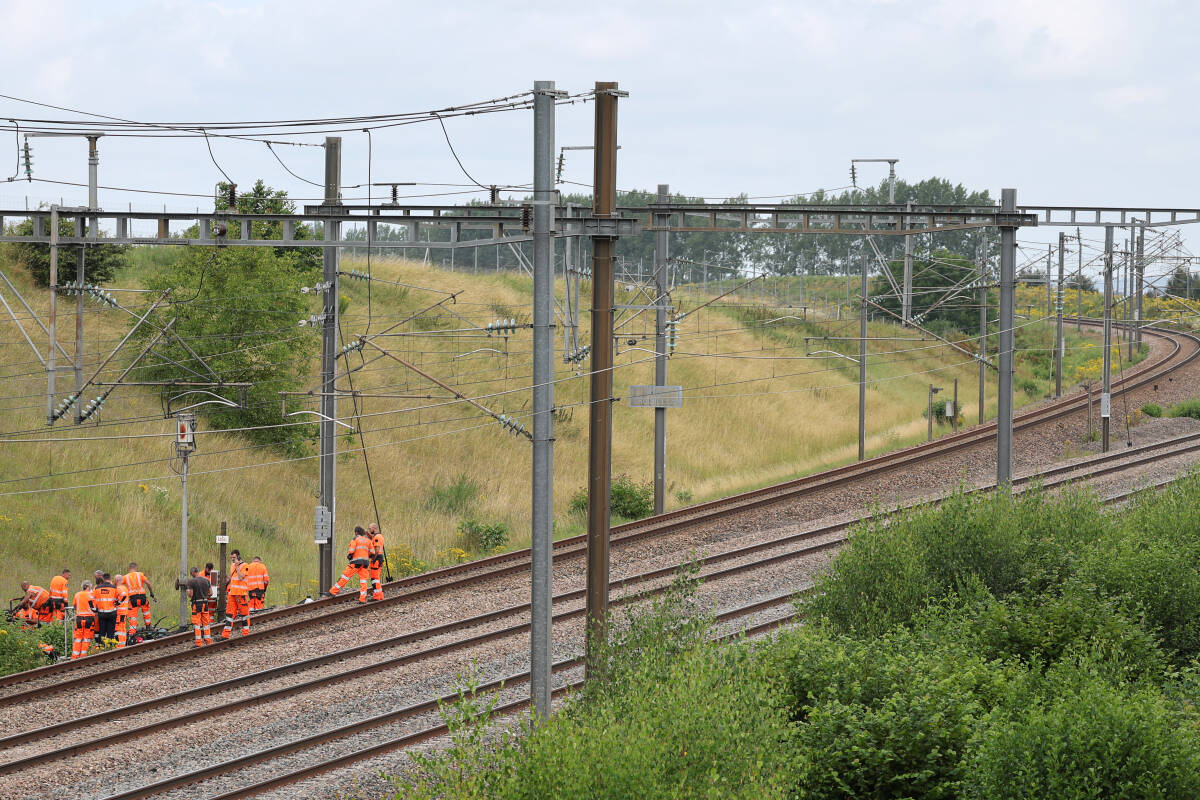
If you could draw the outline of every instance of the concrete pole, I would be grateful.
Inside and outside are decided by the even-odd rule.
[[[1105,230],[1103,339],[1101,404],[1102,452],[1107,452],[1109,448],[1111,399],[1110,393],[1111,383],[1112,320],[1113,314],[1113,226],[1107,226]]]
[[[904,255],[902,285],[902,323],[907,325],[911,319],[912,313],[913,251],[913,236],[909,234],[904,236]],[[906,210],[911,211],[913,202],[909,201],[906,205]],[[904,224],[905,228],[910,225],[911,220],[906,218]]]
[[[1065,352],[1065,344],[1063,322],[1065,244],[1066,233],[1060,232],[1059,236],[1058,259],[1058,287],[1056,309],[1056,335],[1055,358],[1055,371],[1056,381],[1055,398],[1061,397],[1062,391],[1062,368]]]
[[[860,285],[859,358],[858,426],[858,460],[862,462],[865,458],[865,413],[867,370],[867,363],[868,305],[867,301],[868,285],[868,259],[864,253],[862,257]]]
[[[612,416],[613,316],[614,297],[613,258],[615,239],[610,236],[593,236],[593,269],[592,337],[589,418],[589,456],[586,594],[586,673],[591,677],[601,665],[595,661],[606,638],[608,607]],[[596,82],[595,87],[594,214],[603,217],[615,214],[617,137],[617,82]]]
[[[56,388],[55,381],[57,368],[56,361],[57,339],[57,291],[59,220],[58,206],[52,206],[50,214],[49,314],[48,324],[49,352],[46,360],[47,378],[47,425],[53,425]]]
[[[666,334],[668,281],[667,276],[667,265],[669,254],[669,232],[662,230],[655,233],[654,274],[657,308],[655,312],[656,338],[655,353],[655,384],[660,387],[665,386],[667,379],[667,338]],[[657,516],[665,512],[666,415],[666,407],[655,407],[654,414],[654,512]],[[666,204],[670,199],[669,184],[659,184],[657,201]],[[658,225],[665,227],[669,224],[669,214],[657,216]]]
[[[980,322],[978,394],[978,418],[979,424],[984,424],[986,416],[986,396],[985,392],[986,382],[987,333],[988,301],[987,279],[988,275],[988,250],[986,234],[982,244],[982,257],[980,261],[980,276],[979,299]]]
[[[555,87],[554,81],[536,81],[534,85],[533,254],[534,303],[533,314],[533,413],[531,571],[531,665],[530,669],[532,712],[535,717],[547,717],[551,710],[552,688],[552,666],[553,466],[553,313],[554,279],[552,221],[554,203]]]
[[[933,384],[929,384],[928,391],[928,403],[927,416],[928,430],[927,441],[932,443],[933,435],[933,402],[934,388]]]
[[[1012,471],[1011,464],[1013,425],[1014,296],[1015,292],[1016,227],[1005,226],[1000,228],[1001,251],[1000,256],[1000,298],[998,344],[999,375],[998,382],[997,451],[997,485],[1011,485]],[[1016,213],[1016,189],[1002,189],[1001,208],[1002,213]]]
[[[340,234],[340,223],[333,220],[333,215],[339,212],[339,191],[341,176],[341,137],[325,137],[325,180],[324,205],[331,216],[324,223],[325,245],[323,249],[323,281],[326,287],[323,293],[323,308],[324,318],[322,330],[320,423],[319,488],[320,504],[328,510],[330,515],[330,539],[319,546],[319,591],[328,591],[334,580],[334,556],[337,526],[336,491],[336,468],[337,438],[334,421],[337,417],[337,402],[335,385],[339,303],[339,256],[336,242]]]

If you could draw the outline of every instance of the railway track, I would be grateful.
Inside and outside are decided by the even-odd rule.
[[[212,648],[194,649],[188,632],[74,661],[62,662],[0,678],[0,708],[40,695],[79,686],[109,672],[123,673],[132,668],[151,668],[211,654],[226,648],[253,646],[267,638],[313,626],[322,626],[362,613],[364,609],[347,596],[272,610],[255,616],[251,636],[217,642]],[[795,499],[809,493],[859,479],[874,479],[890,471],[909,467],[923,460],[954,453],[994,440],[996,424],[992,422],[898,451],[727,498],[691,506],[611,529],[613,550],[644,539],[665,535],[696,524]],[[370,604],[366,610],[411,603],[415,600],[528,570],[529,550],[519,550],[387,583],[387,599]],[[1113,383],[1114,397],[1152,383],[1194,362],[1200,355],[1200,336],[1148,327],[1145,334],[1171,342],[1170,352],[1152,363],[1143,362]],[[1083,410],[1088,398],[1079,394],[1017,414],[1013,429],[1023,431]],[[579,536],[555,542],[555,561],[583,557],[587,537]]]
[[[507,617],[518,618],[514,624],[373,663],[355,669],[309,679],[254,696],[194,708],[197,697],[211,700],[234,688],[258,685],[277,677],[306,672],[335,661],[355,657],[359,652],[344,652],[276,667],[254,674],[187,689],[169,696],[140,702],[0,738],[0,748],[10,748],[100,723],[109,723],[147,711],[189,702],[190,712],[141,725],[120,725],[99,743],[94,739],[13,759],[0,766],[0,775],[7,775],[104,747],[116,746],[209,717],[240,712],[251,707],[458,650],[465,650],[485,642],[519,636],[528,631],[527,606],[519,605],[467,620],[462,620],[363,646],[360,653],[379,653],[384,650],[482,626]],[[706,585],[813,555],[837,547],[846,541],[849,527],[859,520],[843,521],[706,556],[702,577]],[[362,721],[203,768],[117,795],[112,798],[146,797],[279,758],[376,726],[384,726],[437,708],[434,700]],[[1200,432],[1138,447],[1104,454],[1013,480],[1016,491],[1036,483],[1049,489],[1079,480],[1092,479],[1168,458],[1200,452]],[[660,584],[641,594],[627,592],[629,587],[668,579],[678,570],[674,564],[614,582],[610,589],[626,593],[613,604],[627,603],[661,591],[665,588]],[[438,725],[393,740],[382,750],[373,747],[362,753],[377,754],[440,735]],[[737,610],[743,615],[786,603],[790,593],[754,602]],[[308,767],[294,773],[297,779],[355,760],[348,754],[317,767]],[[562,593],[555,598],[556,609],[583,600],[583,590]],[[559,610],[554,617],[556,625],[581,618],[582,607]],[[254,793],[245,787],[219,797],[249,797]],[[265,787],[255,783],[256,791],[271,789],[278,779],[272,778]],[[972,490],[984,492],[996,489],[993,484]],[[526,701],[514,701],[513,711]]]

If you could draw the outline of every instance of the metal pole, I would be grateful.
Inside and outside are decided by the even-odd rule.
[[[1077,332],[1081,331],[1082,321],[1082,283],[1083,245],[1080,228],[1077,227],[1077,232],[1076,237],[1078,246],[1077,287]]]
[[[1133,323],[1133,262],[1134,240],[1135,236],[1133,227],[1131,225],[1128,248],[1123,261],[1124,271],[1124,298],[1125,336],[1127,348],[1127,361],[1132,361],[1134,350]]]
[[[1000,297],[998,343],[998,359],[999,365],[997,415],[997,485],[1010,484],[1012,475],[1011,462],[1013,425],[1014,296],[1015,292],[1016,227],[1004,226],[1000,228],[1001,251],[1000,256]],[[1016,189],[1002,189],[1001,212],[1016,213]]]
[[[321,366],[321,402],[319,477],[319,501],[330,513],[329,539],[318,546],[318,591],[328,591],[334,580],[334,555],[337,526],[336,490],[336,467],[337,437],[334,421],[337,417],[337,399],[335,386],[339,303],[339,287],[338,278],[339,256],[336,242],[340,234],[340,224],[332,219],[340,206],[339,191],[341,176],[341,137],[325,137],[325,211],[331,216],[323,222],[326,244],[323,248],[323,312]]]
[[[986,417],[986,396],[985,392],[986,382],[987,332],[988,303],[987,276],[988,254],[987,241],[985,236],[982,245],[983,250],[980,262],[980,285],[979,289],[980,321],[979,368],[978,389],[978,416],[979,424],[983,424]]]
[[[1058,260],[1058,287],[1056,309],[1056,335],[1055,358],[1055,373],[1056,379],[1055,398],[1061,397],[1062,391],[1062,372],[1065,353],[1065,343],[1063,323],[1065,245],[1066,233],[1060,232],[1059,237]]]
[[[951,409],[952,413],[950,415],[949,414],[953,432],[957,434],[958,400],[958,379],[957,376],[954,380],[953,389],[953,408]]]
[[[1053,306],[1052,285],[1052,280],[1051,275],[1053,252],[1054,249],[1052,244],[1048,244],[1047,252],[1046,271],[1047,307],[1047,318],[1053,316],[1054,312]]]
[[[586,586],[586,634],[587,672],[592,676],[600,666],[596,661],[606,636],[608,606],[612,412],[613,316],[614,295],[613,266],[614,236],[592,236],[593,268],[592,338],[589,418],[588,551]],[[614,215],[616,198],[617,82],[596,82],[595,89],[594,212],[601,217]]]
[[[660,229],[655,236],[655,270],[656,308],[655,382],[658,387],[666,386],[667,378],[667,338],[666,334],[668,281],[666,272],[669,246],[669,232]],[[664,513],[665,507],[666,427],[666,408],[657,406],[654,410],[654,511],[656,515]],[[670,200],[669,184],[659,184],[657,202],[666,203]],[[658,224],[665,228],[669,223],[669,215],[658,215]]]
[[[931,442],[933,438],[933,399],[934,389],[933,384],[929,384],[928,391],[928,403],[927,416],[928,430],[927,441]]]
[[[75,339],[73,370],[74,376],[75,412],[74,416],[77,424],[82,421],[82,411],[83,405],[81,395],[83,387],[83,349],[84,327],[84,296],[83,289],[85,281],[85,245],[80,245],[78,250],[77,259],[75,287],[77,292],[76,299]],[[84,216],[79,216],[76,221],[76,234],[82,238],[86,220]]]
[[[49,318],[48,323],[49,353],[46,361],[47,377],[47,425],[53,424],[54,416],[57,338],[57,295],[59,216],[58,207],[52,205],[50,215],[50,254],[49,277]]]
[[[217,609],[216,619],[220,620],[224,618],[225,614],[225,595],[220,584],[226,574],[227,564],[227,525],[226,521],[221,521],[221,533],[222,541],[219,546],[219,571],[217,577]]]
[[[1107,452],[1109,448],[1109,432],[1111,398],[1110,394],[1111,382],[1112,320],[1113,304],[1113,226],[1107,226],[1105,230],[1104,281],[1103,353],[1102,380],[1100,407],[1102,435],[1102,452]]]
[[[859,359],[858,423],[858,461],[865,460],[865,412],[867,369],[867,346],[868,304],[866,300],[868,291],[868,259],[864,253],[862,257],[860,284]]]
[[[181,457],[182,461],[181,476],[182,493],[181,510],[180,570],[180,586],[179,625],[184,626],[188,621],[186,581],[189,576],[187,560],[188,552],[188,491],[187,482],[189,459],[189,454],[188,450],[181,450]]]
[[[902,323],[907,326],[912,315],[913,250],[913,236],[909,234],[904,236],[904,258],[902,282]],[[913,202],[909,201],[906,205],[906,210],[911,211]],[[911,219],[905,218],[905,228],[910,225]]]
[[[1144,252],[1144,239],[1145,227],[1144,223],[1138,226],[1138,234],[1135,265],[1136,273],[1135,296],[1135,336],[1136,352],[1140,354],[1142,344],[1144,273],[1145,269]]]
[[[552,587],[553,505],[553,316],[554,276],[552,226],[554,191],[555,107],[556,91],[554,81],[534,81],[533,254],[534,305],[533,312],[533,416],[531,564],[531,647],[530,690],[534,717],[547,717],[551,711],[552,689],[552,655],[551,638],[553,591]]]

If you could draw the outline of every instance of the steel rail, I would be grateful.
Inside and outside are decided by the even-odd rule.
[[[246,754],[230,761],[202,768],[131,790],[108,796],[103,800],[135,800],[197,783],[250,765],[262,763],[343,737],[434,711],[444,704],[451,704],[460,699],[456,693],[432,699],[253,753]],[[791,602],[794,593],[785,593],[720,613],[715,621],[725,622]],[[347,763],[414,743],[411,734],[353,753]],[[527,671],[481,685],[474,691],[476,695],[529,681]],[[794,614],[779,620],[773,620],[721,638],[726,639],[775,627],[792,618]],[[554,663],[553,670],[559,672],[583,665],[582,656]],[[527,698],[496,709],[497,713],[509,713],[524,707],[528,702]],[[429,731],[445,731],[444,725],[424,730],[426,740],[440,734]],[[561,688],[559,693],[582,685],[577,682]],[[248,789],[235,790],[243,793]]]
[[[0,749],[47,737],[75,728],[116,720],[146,710],[202,696],[207,696],[386,648],[434,637],[526,612],[527,603],[326,655],[203,686],[1,738]],[[125,729],[105,737],[101,746],[113,745],[233,710],[284,698],[380,670],[402,666],[427,658],[524,633],[530,625],[526,622],[350,670],[216,706],[212,706],[148,725]],[[1042,485],[1047,488],[1125,470],[1165,458],[1200,450],[1200,433],[1193,433],[1127,450],[1110,453],[1017,478],[1013,485],[1029,484],[1057,476],[1065,476]],[[718,553],[703,559],[704,566],[745,557],[769,550],[846,530],[869,517],[861,517]],[[840,546],[849,537],[843,537],[702,575],[704,582],[720,580]],[[25,757],[0,765],[0,776],[95,749],[95,742],[87,742]],[[612,582],[610,590],[671,576],[679,569],[675,564]],[[615,599],[614,606],[662,593],[665,586]],[[585,590],[574,590],[555,597],[556,604],[582,599]],[[557,613],[554,620],[561,622],[583,615],[583,608]],[[902,505],[887,513],[893,513],[921,505],[919,501]],[[995,483],[975,488],[970,493],[993,491]]]
[[[780,502],[851,479],[869,478],[925,458],[944,455],[992,438],[996,423],[990,422],[962,432],[858,462],[748,492],[671,511],[658,516],[612,528],[615,547],[652,536],[673,532],[681,527]],[[373,603],[372,606],[397,604],[446,589],[523,571],[529,566],[527,548],[402,579],[386,584],[394,590],[434,582],[431,586]],[[1129,371],[1114,383],[1114,396],[1136,389],[1188,364],[1200,356],[1200,337],[1188,333],[1147,327],[1145,332],[1172,341],[1173,349],[1168,355],[1135,371]],[[244,646],[245,642],[261,641],[266,635],[318,623],[362,611],[348,598],[327,598],[308,604],[288,607],[254,616],[261,624],[315,611],[319,613],[286,627],[261,628],[247,637],[218,642],[216,646]],[[102,660],[115,660],[178,644],[190,644],[191,634],[186,632],[139,645],[106,652],[93,657],[41,667],[0,678],[0,687],[30,681],[49,675],[81,669]],[[1014,426],[1019,431],[1078,411],[1087,403],[1086,397],[1075,393],[1054,404],[1043,405],[1018,416]],[[89,672],[87,676],[0,697],[0,706],[18,702],[36,694],[79,685],[82,681],[109,673]],[[188,648],[154,659],[139,662],[128,667],[153,666],[210,652],[212,648]],[[581,552],[587,536],[577,536],[555,542],[555,549],[565,555]],[[1178,362],[1172,361],[1181,351],[1180,338],[1189,341],[1196,348]],[[351,606],[320,615],[320,610],[340,602]]]

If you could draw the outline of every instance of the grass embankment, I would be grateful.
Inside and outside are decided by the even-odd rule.
[[[419,760],[399,797],[485,798],[572,797],[907,798],[1179,798],[1200,796],[1200,575],[1194,567],[1200,556],[1200,476],[1192,475],[1163,492],[1142,494],[1126,509],[1112,513],[1088,493],[967,496],[862,525],[819,582],[820,595],[804,605],[808,623],[759,643],[711,644],[705,620],[686,615],[686,591],[633,622],[607,657],[608,680],[592,683],[543,726],[491,742],[481,735],[484,701],[448,712],[457,733],[445,757]]]
[[[144,388],[120,388],[110,398],[96,426],[44,425],[45,374],[11,321],[7,321],[0,362],[5,380],[5,431],[29,431],[0,445],[0,545],[6,563],[0,588],[14,597],[20,579],[42,582],[65,565],[74,569],[76,583],[98,566],[116,572],[135,559],[160,589],[171,586],[177,569],[180,483],[168,464],[171,446],[159,399]],[[802,336],[817,331],[845,337],[835,321],[766,323],[753,308],[734,306],[699,310],[682,322],[668,380],[688,387],[683,408],[668,412],[668,506],[682,505],[844,463],[855,457],[857,368],[845,359],[793,360],[805,353]],[[355,432],[340,432],[338,554],[351,525],[374,517],[365,463],[369,458],[379,510],[398,569],[457,560],[495,545],[492,535],[462,536],[463,523],[506,527],[513,547],[528,543],[530,448],[475,411],[443,400],[445,392],[369,348],[339,363],[359,368],[339,386],[361,391],[365,454]],[[379,259],[372,262],[374,276],[407,286],[344,279],[343,339],[379,331],[460,290],[463,294],[378,340],[382,346],[496,410],[529,422],[530,334],[526,327],[509,336],[490,336],[470,328],[504,317],[528,323],[532,281],[522,274],[449,272],[397,260]],[[273,570],[271,602],[296,601],[314,589],[315,555],[311,537],[317,470],[314,457],[293,458],[258,448],[234,433],[205,433],[190,464],[190,562],[215,559],[214,536],[225,519],[234,547],[262,556]],[[873,342],[868,410],[868,450],[877,452],[924,439],[927,384],[959,377],[963,417],[974,421],[977,369],[965,356],[929,342]],[[588,380],[580,368],[558,362],[555,495],[558,536],[581,530],[581,516],[569,510],[570,500],[586,482]],[[651,478],[653,411],[614,404],[614,470],[641,484]],[[614,384],[623,399],[630,384],[654,382],[649,345],[653,322],[644,314],[623,325]],[[129,327],[129,315],[88,303],[85,375],[90,375]],[[172,263],[170,249],[139,248],[113,286],[136,290],[149,271]],[[21,270],[7,272],[37,311],[44,315],[46,292],[35,288]],[[882,322],[872,324],[872,335],[910,337],[913,333]],[[130,355],[121,355],[104,374],[113,380]],[[60,338],[70,351],[73,325],[60,324]],[[589,342],[586,284],[581,343]],[[60,304],[60,320],[72,321],[73,301]],[[703,299],[686,293],[682,308],[694,309]],[[125,306],[138,307],[138,295],[118,294]],[[354,404],[343,398],[339,415],[351,418]],[[83,486],[43,495],[18,491]],[[1019,403],[1045,394],[1040,390],[1018,394]],[[398,399],[387,394],[431,395],[431,399]],[[365,263],[345,261],[342,268],[365,270]],[[85,441],[56,441],[67,436],[90,437]]]

